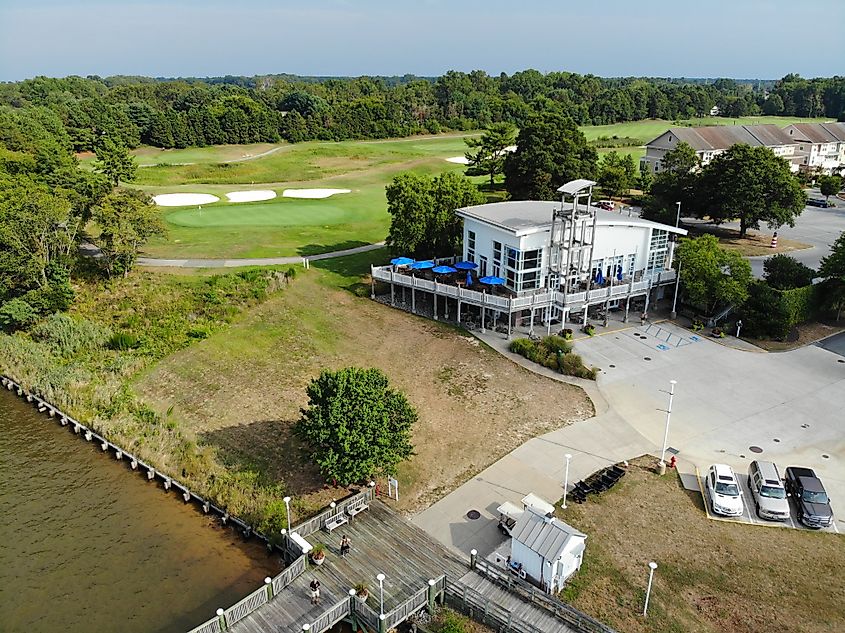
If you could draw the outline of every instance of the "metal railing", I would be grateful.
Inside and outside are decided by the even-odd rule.
[[[228,609],[225,610],[224,615],[227,625],[230,626],[239,621],[260,607],[268,602],[268,592],[266,587],[261,587]]]
[[[297,577],[301,574],[305,572],[306,566],[306,557],[302,554],[289,566],[279,574],[272,579],[273,595],[277,595]]]
[[[293,527],[292,531],[297,533],[301,536],[305,537],[318,531],[323,528],[326,522],[340,513],[342,514],[348,506],[365,501],[371,501],[373,497],[373,488],[367,487],[362,491],[342,501],[337,503],[335,508],[330,508],[311,518]]]

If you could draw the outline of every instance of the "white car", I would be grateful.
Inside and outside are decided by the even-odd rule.
[[[744,511],[740,486],[730,466],[722,464],[715,464],[710,467],[706,480],[706,486],[710,497],[712,510],[714,514],[725,516],[741,516]]]

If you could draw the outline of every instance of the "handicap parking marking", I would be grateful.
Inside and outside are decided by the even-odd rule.
[[[655,347],[660,350],[662,351],[666,351],[670,349],[670,347],[664,344],[659,344]]]
[[[688,337],[690,341],[694,342],[698,342],[701,340],[700,337],[699,337],[695,335],[692,335]]]

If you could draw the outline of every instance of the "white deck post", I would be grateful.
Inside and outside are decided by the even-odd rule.
[[[481,318],[481,332],[485,334],[485,314],[486,310],[484,305],[486,294],[482,290],[482,295]]]
[[[394,275],[394,271],[391,267],[390,273],[390,277],[391,281],[390,280],[391,298],[391,306],[395,307],[395,298]]]
[[[415,281],[415,277],[412,277],[412,288],[411,286],[412,292],[412,313],[416,314],[415,303],[415,287],[414,285]]]
[[[461,321],[461,304],[460,295],[457,300],[457,321],[459,325]],[[460,293],[460,288],[459,291]]]
[[[437,311],[437,283],[436,278],[434,282],[433,299],[433,318],[436,322],[438,320]]]

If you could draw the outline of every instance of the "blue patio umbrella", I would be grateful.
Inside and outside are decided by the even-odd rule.
[[[601,285],[604,283],[604,279],[603,274],[601,269],[598,269],[597,273],[594,280],[597,285]]]
[[[467,261],[460,261],[455,264],[454,267],[459,270],[467,270],[467,271],[476,269],[479,266],[476,263]]]
[[[418,261],[410,264],[410,268],[415,270],[428,269],[434,268],[435,264],[431,261]]]
[[[466,274],[466,286],[471,286],[472,284],[472,276],[470,271],[468,270]]]
[[[432,269],[432,272],[436,274],[446,274],[458,272],[455,268],[447,265],[440,265]]]
[[[480,277],[479,281],[484,284],[489,285],[505,285],[506,280],[500,277],[491,276]]]
[[[391,264],[398,266],[402,266],[406,265],[413,264],[415,260],[411,258],[405,257],[398,257],[391,260]]]
[[[623,274],[622,265],[618,265],[617,268],[617,272],[616,277],[619,282],[623,279]]]

